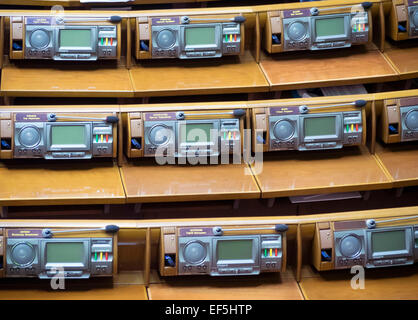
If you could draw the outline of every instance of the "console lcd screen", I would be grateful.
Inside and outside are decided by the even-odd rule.
[[[199,143],[203,142],[206,143],[211,141],[211,129],[213,128],[213,124],[211,123],[189,123],[191,124],[186,124],[181,128],[183,128],[182,137],[183,137],[182,142],[192,143],[201,142]]]
[[[218,260],[249,260],[253,259],[253,240],[250,239],[246,240],[221,240],[217,241],[217,256]]]
[[[405,230],[394,230],[396,231],[374,232],[372,234],[372,249],[373,253],[395,251],[406,250],[406,237]]]
[[[207,45],[216,45],[215,27],[189,27],[185,29],[185,40],[186,46]]]
[[[90,48],[92,44],[91,34],[91,30],[89,29],[61,29],[59,35],[60,47],[77,48],[86,48],[86,47]]]
[[[82,263],[85,261],[84,256],[84,244],[81,242],[51,242],[46,244],[46,259],[47,263]]]
[[[86,142],[85,131],[86,133],[85,126],[75,125],[74,126],[68,125],[64,126],[54,125],[51,129],[51,137],[52,145],[85,145]]]
[[[304,120],[304,129],[305,137],[318,136],[327,136],[336,134],[336,117],[332,116],[325,117],[306,117]]]
[[[345,30],[344,17],[338,17],[336,18],[327,18],[315,19],[315,23],[316,35],[318,37],[324,37],[341,35],[345,35]]]

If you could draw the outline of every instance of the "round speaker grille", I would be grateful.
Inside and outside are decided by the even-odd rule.
[[[415,10],[413,14],[413,19],[412,17],[413,23],[415,26],[416,27],[418,27],[418,10]]]
[[[171,47],[175,44],[176,39],[175,35],[173,31],[168,29],[164,29],[158,33],[156,40],[158,46],[163,49],[167,49]]]
[[[207,253],[206,248],[203,243],[202,243],[198,241],[192,241],[187,244],[184,248],[183,254],[186,261],[191,264],[197,264],[203,261],[206,257]]]
[[[150,131],[148,136],[150,141],[153,145],[162,145],[166,144],[169,140],[171,135],[171,130],[165,126],[163,125],[157,125],[153,127],[152,127]]]
[[[40,29],[33,31],[30,36],[30,43],[32,47],[39,49],[41,49],[47,46],[50,42],[50,38],[48,32],[44,30]]]
[[[40,134],[38,129],[34,127],[25,127],[20,130],[19,135],[19,141],[23,146],[28,147],[33,147],[37,145],[40,142],[41,138]]]
[[[287,140],[291,138],[293,136],[295,129],[291,122],[287,120],[282,120],[275,123],[273,131],[276,138],[282,140]]]
[[[405,123],[409,130],[417,130],[418,128],[418,110],[411,110],[407,115],[405,119]]]
[[[362,246],[361,242],[359,238],[353,235],[348,235],[341,239],[340,246],[340,250],[341,252],[345,257],[352,258],[356,256],[360,253]]]
[[[304,38],[307,31],[306,27],[302,22],[296,21],[292,23],[291,23],[288,29],[288,35],[292,40],[297,41],[301,40]]]
[[[29,264],[32,263],[35,258],[35,253],[34,249],[30,244],[24,243],[18,243],[12,248],[11,253],[11,257],[14,263],[21,266],[24,266]]]

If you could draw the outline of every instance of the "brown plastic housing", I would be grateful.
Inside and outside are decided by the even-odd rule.
[[[391,39],[396,41],[400,41],[412,38],[418,38],[418,36],[410,37],[409,32],[408,34],[410,20],[409,22],[408,7],[409,5],[408,0],[392,0],[391,3],[390,11],[389,15],[387,19],[386,28],[386,33]],[[405,28],[405,31],[400,31],[398,26]],[[414,5],[418,5],[418,1],[412,0],[414,3]]]
[[[1,143],[0,144],[0,159],[13,159],[14,141],[14,123],[16,120],[16,115],[19,111],[15,112],[0,112],[0,141],[5,140],[9,145],[11,147],[6,149]],[[72,117],[80,117],[105,118],[108,116],[117,116],[117,112],[109,112],[103,113],[93,112],[89,113],[83,112],[67,112],[63,110],[50,110],[46,111],[45,110],[37,112],[32,110],[32,113],[39,113],[52,112],[57,115],[57,117],[61,116]],[[118,128],[117,124],[113,124],[113,149],[112,158],[116,158],[118,150]],[[83,121],[79,119],[62,119],[62,121],[70,122],[75,121]],[[25,111],[21,111],[25,113],[30,113]],[[60,120],[56,121],[59,122]]]
[[[25,18],[30,16],[15,16],[9,17],[10,31],[9,56],[10,59],[14,60],[18,60],[25,59],[24,55],[25,49],[25,29]],[[106,25],[117,26],[117,52],[116,56],[114,60],[120,60],[121,55],[122,39],[121,34],[122,30],[122,22],[114,23],[103,21],[99,21],[89,20],[87,15],[84,21],[75,21],[68,25],[84,26],[89,25]],[[19,45],[21,48],[21,50],[14,49],[14,43]]]
[[[135,43],[135,55],[136,59],[141,60],[148,59],[152,59],[152,17],[137,17],[135,23],[135,32],[136,36]],[[207,19],[214,18],[214,22],[228,22],[228,20],[242,14],[239,13],[235,14],[228,14],[206,15],[186,15],[191,19],[190,24],[202,23],[203,22],[198,20],[199,18],[204,19],[203,23],[209,23],[212,22]],[[245,22],[241,24],[240,30],[241,36],[240,55],[243,55],[245,50]],[[149,51],[142,50],[140,46],[140,41],[144,41],[148,46]],[[180,16],[167,16],[167,18],[173,18],[177,17],[180,18]],[[219,20],[221,19],[226,19],[223,21]]]
[[[163,122],[168,112],[173,112],[173,110],[167,111],[162,110],[160,111],[134,112],[128,112],[123,114],[124,137],[126,137],[124,143],[125,153],[128,158],[139,158],[144,157],[144,142],[145,144],[144,130],[145,114],[153,114],[161,118]],[[207,109],[203,110],[187,110],[187,120],[197,120],[220,119],[236,119],[232,114],[217,114],[215,113],[233,112],[233,109]],[[244,121],[245,117],[240,117],[240,136],[244,138]],[[132,143],[132,139],[136,139],[141,144],[141,148],[137,149]],[[243,139],[241,139],[241,153],[243,149]],[[180,109],[176,111],[184,111]],[[210,113],[214,113],[214,115],[210,115]]]
[[[180,235],[180,230],[187,227],[186,225],[181,227],[161,227],[159,250],[159,271],[161,276],[174,276],[178,275],[178,251],[177,240]],[[225,231],[223,235],[243,235],[266,234],[278,234],[273,230],[256,230],[250,231],[238,230],[241,228],[259,228],[263,227],[270,228],[274,225],[246,225],[242,227],[238,226],[229,226],[229,225],[224,228],[231,229],[239,229],[235,231]],[[282,233],[282,268],[279,272],[285,272],[287,261],[287,243],[286,232]],[[170,255],[174,258],[175,266],[171,267],[165,266],[165,254]],[[192,228],[198,231],[201,227],[197,226]]]
[[[285,32],[283,24],[284,12],[287,11],[292,11],[292,13],[295,17],[299,15],[303,10],[310,10],[313,6],[309,2],[305,4],[307,5],[301,4],[296,8],[292,9],[268,11],[267,16],[262,43],[265,50],[269,53],[275,53],[284,52],[284,32]],[[335,5],[331,6],[323,4],[318,3],[315,7],[322,9],[332,9],[322,13],[324,14],[319,13],[318,16],[332,14],[351,13],[351,6],[356,5],[353,3],[347,7],[343,5]],[[373,38],[373,24],[371,10],[367,10],[368,15],[369,27],[368,43],[371,43]],[[277,44],[273,43],[272,38],[273,34],[278,37],[280,43]],[[363,44],[353,44],[356,45],[363,45],[367,43],[361,43]],[[333,7],[336,10],[332,10]],[[360,4],[361,2],[357,3]]]
[[[262,152],[270,152],[269,135],[269,124],[270,108],[282,107],[284,110],[292,105],[286,104],[281,105],[277,104],[273,106],[270,102],[269,106],[263,107],[256,107],[252,109],[251,124],[252,122],[252,149],[255,153],[256,149],[256,142],[259,146],[261,143],[257,139],[257,133],[261,133],[263,137],[264,142],[262,145]],[[352,106],[342,106],[340,107],[333,107],[309,111],[309,114],[314,114],[332,112],[342,112],[347,111],[360,110]],[[371,106],[371,101],[368,101],[366,105],[362,109],[362,128],[363,126],[361,146],[366,144],[367,130],[367,123],[366,114],[369,110]],[[316,103],[312,102],[307,104],[302,102],[300,105],[305,105],[314,107],[317,106],[338,105],[338,103]],[[298,106],[296,102],[291,106]]]

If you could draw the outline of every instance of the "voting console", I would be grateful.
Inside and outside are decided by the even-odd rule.
[[[396,41],[410,39],[418,37],[418,0],[392,0],[391,5],[390,14],[386,24],[386,32],[388,36],[392,39]]]

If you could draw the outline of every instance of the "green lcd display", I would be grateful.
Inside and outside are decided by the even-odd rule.
[[[221,240],[217,241],[217,254],[218,260],[248,260],[253,259],[253,242],[250,238],[250,240]]]
[[[344,17],[338,17],[336,18],[325,18],[317,19],[315,20],[316,34],[317,37],[335,36],[338,35],[345,35],[345,32]]]
[[[84,244],[81,242],[52,242],[46,244],[46,257],[47,263],[83,263],[85,259],[84,258]]]
[[[305,137],[317,136],[321,136],[336,135],[336,117],[332,116],[326,117],[308,117],[304,119],[304,127]]]
[[[216,44],[215,39],[215,27],[189,27],[185,29],[185,41],[186,45],[190,46],[201,45],[214,45]]]
[[[372,233],[372,249],[373,253],[384,252],[404,250],[406,249],[406,236],[404,230],[399,230],[395,231],[375,232]]]
[[[211,129],[213,128],[213,124],[211,123],[193,123],[189,124],[185,124],[185,135],[181,135],[183,136],[183,142],[191,143],[200,142],[206,143],[211,141],[210,136]],[[184,126],[183,129],[184,131]]]
[[[82,48],[89,47],[89,48],[92,46],[91,31],[90,29],[61,29],[59,35],[60,43],[60,47],[77,48]]]
[[[64,126],[56,125],[51,127],[51,137],[52,145],[86,145],[85,128],[86,127],[77,125],[71,126]]]

